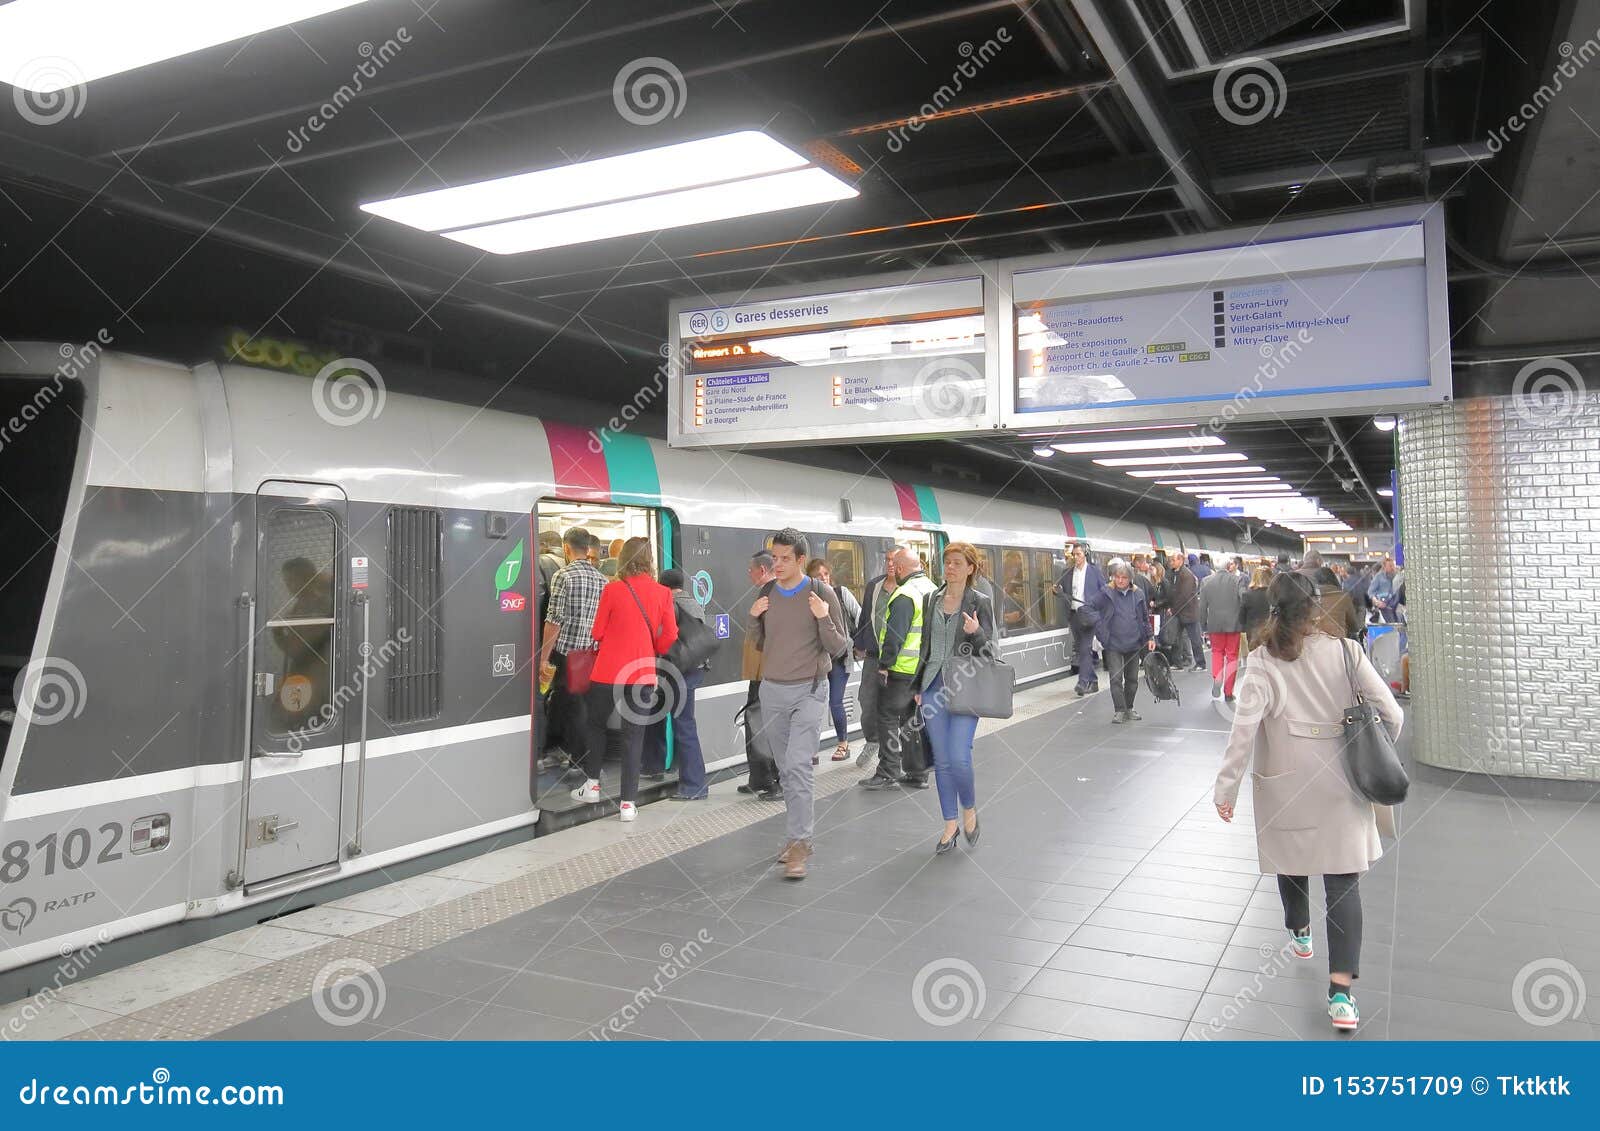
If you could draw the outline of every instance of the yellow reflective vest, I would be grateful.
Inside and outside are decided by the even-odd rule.
[[[920,663],[926,601],[937,587],[926,574],[917,574],[899,585],[885,604],[885,622],[878,628],[879,656],[880,667],[897,674],[914,675]],[[912,620],[898,653],[891,664],[882,653],[887,627],[888,614],[894,603],[903,598],[913,601]]]

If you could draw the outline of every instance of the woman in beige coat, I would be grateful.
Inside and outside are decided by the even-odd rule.
[[[1298,958],[1312,958],[1308,877],[1324,876],[1330,956],[1329,1016],[1336,1029],[1355,1029],[1358,1015],[1351,984],[1358,975],[1362,925],[1358,879],[1381,855],[1379,819],[1392,830],[1391,813],[1378,810],[1351,788],[1343,767],[1342,712],[1355,701],[1343,649],[1349,649],[1361,695],[1376,706],[1391,736],[1398,736],[1403,716],[1388,688],[1358,646],[1322,631],[1317,586],[1302,574],[1280,574],[1269,588],[1270,614],[1238,684],[1238,706],[1213,797],[1221,820],[1230,823],[1246,766],[1250,772],[1261,872],[1277,875],[1292,951]]]

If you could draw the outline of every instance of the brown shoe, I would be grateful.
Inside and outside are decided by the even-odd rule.
[[[784,878],[790,880],[797,880],[804,879],[807,874],[807,860],[812,853],[809,843],[804,841],[793,841],[787,853],[787,858],[784,863]]]
[[[786,844],[784,849],[777,858],[779,863],[787,863],[794,847],[797,842],[792,840]]]

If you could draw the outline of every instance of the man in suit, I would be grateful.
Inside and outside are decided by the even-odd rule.
[[[1088,605],[1107,584],[1098,566],[1088,560],[1084,547],[1068,545],[1067,550],[1072,565],[1053,586],[1054,591],[1067,605],[1068,622],[1072,633],[1072,644],[1077,667],[1076,695],[1081,696],[1099,690],[1094,651],[1094,614]]]

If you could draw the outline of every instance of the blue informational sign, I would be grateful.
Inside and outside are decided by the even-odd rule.
[[[701,569],[692,576],[692,590],[694,599],[700,606],[705,607],[710,603],[713,591],[713,580],[707,571]]]
[[[729,614],[716,614],[714,617],[714,628],[715,634],[718,639],[728,639],[731,631]]]
[[[1202,504],[1198,508],[1198,517],[1202,519],[1213,519],[1239,517],[1244,514],[1243,506],[1211,506]]]

